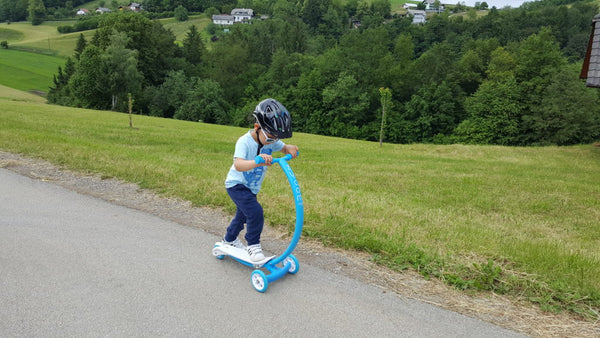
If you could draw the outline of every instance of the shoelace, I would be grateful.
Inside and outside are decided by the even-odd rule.
[[[245,248],[245,247],[242,242],[238,239],[235,240],[231,242],[225,242],[225,243],[234,247],[242,249]]]
[[[246,249],[248,249],[248,253],[252,256],[256,255],[260,253],[262,253],[262,248],[259,246],[250,246]]]

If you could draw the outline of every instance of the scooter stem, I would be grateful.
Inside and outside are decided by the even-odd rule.
[[[303,200],[298,182],[291,168],[287,162],[292,159],[292,155],[288,154],[283,157],[273,159],[273,163],[278,163],[284,172],[288,180],[292,190],[295,203],[296,217],[295,229],[293,237],[289,245],[282,255],[275,258],[269,262],[273,265],[277,264],[285,259],[292,253],[300,239],[302,231],[304,214]],[[255,160],[256,164],[265,163],[261,156],[256,156]]]

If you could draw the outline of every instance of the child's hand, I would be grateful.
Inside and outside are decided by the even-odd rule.
[[[296,158],[298,154],[299,150],[298,151],[298,146],[294,145],[286,144],[285,146],[284,153],[289,154],[293,157],[291,158]]]
[[[261,164],[261,166],[263,165],[270,166],[272,165],[272,161],[273,159],[271,155],[265,154],[261,154],[258,156],[261,156],[265,162]]]

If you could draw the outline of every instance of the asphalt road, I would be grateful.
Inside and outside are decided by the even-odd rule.
[[[264,294],[255,291],[250,282],[251,269],[229,259],[219,260],[212,256],[211,247],[219,238],[200,229],[171,222],[143,212],[116,205],[42,181],[29,178],[0,168],[0,337],[67,337],[128,336],[210,337],[233,336],[326,337],[517,337],[517,333],[428,304],[400,297],[395,294],[300,262],[299,272],[272,283]]]

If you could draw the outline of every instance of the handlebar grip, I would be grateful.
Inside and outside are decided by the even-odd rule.
[[[275,158],[274,157],[273,162],[277,162],[283,160],[288,161],[292,159],[292,155],[291,154],[287,154],[283,157],[279,158]],[[255,158],[255,162],[256,164],[260,164],[265,163],[264,159],[260,156],[258,154]],[[296,156],[300,155],[298,151]]]

